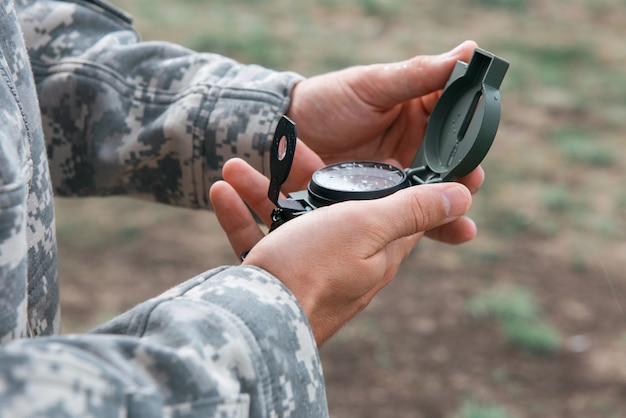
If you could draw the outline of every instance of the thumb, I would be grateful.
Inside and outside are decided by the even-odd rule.
[[[420,233],[451,222],[461,217],[469,210],[472,200],[471,193],[463,184],[452,183],[446,183],[414,186],[401,190],[386,198],[373,201],[371,216],[375,221],[384,241],[388,242]]]

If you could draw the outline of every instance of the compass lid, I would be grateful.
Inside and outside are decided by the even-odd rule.
[[[509,66],[508,61],[477,47],[469,63],[458,61],[430,117],[423,142],[408,172],[419,183],[455,180],[468,174],[478,166],[486,155],[495,137],[499,124],[501,109],[500,86]]]

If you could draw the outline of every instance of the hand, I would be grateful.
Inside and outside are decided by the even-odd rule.
[[[226,162],[222,171],[223,178],[237,192],[232,198],[233,206],[240,197],[249,205],[266,225],[271,225],[271,214],[275,206],[267,197],[269,180],[240,159],[235,158]],[[230,211],[222,216],[218,213],[220,209],[213,201],[215,191],[219,190],[226,185],[216,184],[210,194],[213,205],[220,222],[227,222],[227,216],[232,218],[228,228],[222,224],[236,253],[240,254],[244,251],[253,247],[264,235],[255,224],[247,224],[244,220],[251,217],[247,209],[236,216],[234,211]],[[426,230],[425,235],[430,238],[447,244],[460,244],[472,240],[476,234],[476,227],[473,221],[465,216],[455,221]],[[485,178],[484,170],[480,166],[466,176],[457,181],[466,186],[473,195],[478,191]],[[300,190],[306,189],[310,176],[302,186],[301,184]],[[230,210],[230,205],[223,205],[226,209]],[[294,167],[299,163],[294,159]]]
[[[473,223],[462,217],[471,206],[471,194],[465,186],[457,183],[444,183],[406,188],[383,199],[345,202],[317,209],[286,223],[265,237],[250,214],[246,203],[264,215],[268,200],[265,195],[268,180],[241,160],[232,159],[224,167],[224,179],[239,179],[232,184],[217,181],[211,189],[210,196],[216,214],[236,253],[252,248],[244,262],[264,269],[278,278],[290,289],[303,308],[308,318],[318,345],[323,343],[351,318],[368,305],[376,293],[393,279],[401,262],[419,240],[425,231],[437,228],[448,233],[451,240],[460,241],[472,238],[476,231]],[[243,183],[244,202],[237,192]],[[262,216],[267,223],[267,216]]]
[[[330,163],[351,160],[369,160],[390,162],[405,168],[411,163],[424,136],[429,117],[440,94],[454,67],[457,60],[469,61],[477,44],[471,41],[466,41],[450,52],[436,56],[418,56],[403,62],[353,67],[303,80],[294,87],[290,106],[287,115],[296,123],[299,137],[310,149],[298,146],[292,176],[285,185],[285,191],[301,190],[303,180],[305,185],[314,170]]]

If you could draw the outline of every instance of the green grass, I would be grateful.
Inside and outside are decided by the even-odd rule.
[[[577,76],[581,70],[595,65],[595,55],[591,47],[585,44],[559,44],[550,41],[535,45],[524,43],[518,40],[501,45],[516,59],[511,59],[517,64],[513,71],[518,71],[517,77],[523,77],[527,85],[534,85],[538,83],[545,86],[552,85],[564,86],[572,76]]]
[[[557,146],[567,160],[573,163],[582,163],[589,166],[598,168],[609,167],[616,163],[617,159],[617,153],[587,128],[583,127],[567,127],[555,130],[550,135],[550,142]]]
[[[544,207],[548,210],[552,212],[562,212],[566,211],[571,204],[571,191],[565,187],[549,186],[542,190],[542,195],[541,199]]]
[[[589,265],[587,261],[583,255],[579,254],[573,254],[571,258],[570,264],[570,268],[572,272],[579,273],[584,273],[588,271],[589,269]]]
[[[538,354],[546,354],[556,352],[560,346],[561,337],[558,331],[544,319],[542,314],[531,293],[528,289],[520,287],[513,287],[504,289],[484,290],[472,298],[469,303],[469,310],[472,315],[477,318],[491,317],[497,321],[505,337],[509,343],[531,353]]]
[[[164,205],[154,204],[147,205],[143,202],[118,197],[74,199],[60,198],[55,198],[56,216],[56,227],[57,239],[73,249],[79,251],[92,251],[97,252],[108,248],[117,247],[137,242],[144,238],[147,230],[154,228],[165,222],[171,222],[177,218],[185,216],[185,212]]]
[[[584,37],[582,29],[575,39],[564,40],[560,38],[523,41],[506,39],[495,49],[507,50],[507,56],[512,64],[503,87],[505,98],[511,91],[530,106],[551,106],[555,110],[577,112],[584,116],[591,113],[597,118],[604,120],[605,126],[612,126],[617,129],[622,125],[623,117],[614,115],[623,115],[623,99],[626,94],[626,76],[621,68],[603,68],[602,58],[599,51],[602,48],[590,42],[590,37]],[[557,26],[555,22],[544,23]]]
[[[559,348],[561,339],[560,335],[556,329],[541,318],[535,318],[528,320],[517,319],[501,321],[500,324],[505,336],[510,343],[528,352],[536,354],[550,354],[556,352]]]
[[[464,400],[457,418],[509,418],[510,416],[506,410],[506,409],[498,405],[486,404],[472,399]]]
[[[469,305],[470,313],[476,317],[481,317],[492,316],[500,320],[530,320],[538,316],[538,308],[529,290],[525,288],[517,287],[516,288],[492,290],[487,290],[477,295],[471,300]]]
[[[400,12],[401,8],[401,3],[396,1],[396,2],[389,0],[357,0],[358,5],[366,16],[376,16],[384,18],[390,18],[396,15]]]
[[[229,24],[225,24],[221,34],[215,32],[205,33],[192,37],[186,42],[189,47],[197,51],[206,52],[220,51],[221,54],[229,56],[244,62],[254,63],[268,67],[285,67],[291,59],[286,48],[281,48],[281,41],[274,36],[271,29],[267,23],[261,22],[254,22],[238,31],[234,35],[226,36],[223,35],[227,26],[234,25],[234,21]]]
[[[507,9],[519,10],[528,8],[531,0],[467,0],[471,3],[478,4],[485,7],[498,7],[502,8]]]
[[[471,253],[472,260],[476,260],[484,264],[492,265],[497,263],[502,260],[502,255],[499,249],[492,248],[488,248],[480,251],[474,252]]]
[[[481,227],[488,229],[490,233],[494,234],[500,238],[509,238],[532,232],[535,227],[535,222],[531,215],[522,208],[515,208],[504,205],[497,205],[499,206],[483,208],[481,212],[478,210],[474,212],[476,217],[480,220]]]

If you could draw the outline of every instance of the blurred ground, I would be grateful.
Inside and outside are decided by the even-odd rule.
[[[623,141],[626,112],[626,10],[624,0],[523,1],[489,0],[424,1],[412,6],[398,0],[331,0],[291,3],[284,1],[135,1],[122,4],[134,13],[145,39],[167,39],[201,49],[219,51],[245,61],[312,74],[358,63],[402,59],[417,53],[441,53],[467,37],[512,62],[503,87],[503,118],[496,142],[484,164],[488,178],[471,211],[481,231],[476,241],[456,248],[424,241],[404,264],[395,281],[365,311],[321,349],[331,410],[335,418],[370,417],[626,417],[626,188]],[[212,214],[120,198],[72,200],[56,199],[65,332],[82,331],[179,282],[214,266],[237,263]],[[521,289],[532,296],[540,321],[513,341],[497,315],[481,318],[470,308],[478,296],[505,289],[518,296]],[[535,350],[547,339],[530,331],[549,326],[557,336],[548,350]]]
[[[516,417],[621,417],[626,409],[626,366],[623,301],[626,291],[620,270],[609,271],[601,264],[591,265],[581,271],[573,271],[568,260],[551,253],[533,239],[517,239],[507,243],[509,250],[497,260],[474,261],[440,245],[426,242],[406,261],[396,280],[377,297],[370,307],[323,347],[322,356],[333,417],[453,417],[465,398],[477,399],[485,403],[503,405]],[[60,215],[70,212],[99,214],[88,222],[81,219],[63,220],[62,225],[77,223],[81,236],[93,228],[106,232],[93,241],[61,240],[64,326],[67,332],[96,324],[148,297],[156,295],[176,283],[212,267],[237,263],[212,214],[167,208],[115,199],[108,201],[108,211],[101,211],[101,201],[60,202]],[[467,301],[482,288],[520,283],[533,289],[549,319],[564,334],[563,344],[555,354],[533,355],[506,342],[500,329],[492,321],[476,320],[467,311]],[[576,336],[584,336],[583,347],[576,346]],[[472,244],[475,248],[482,245],[481,239]]]

